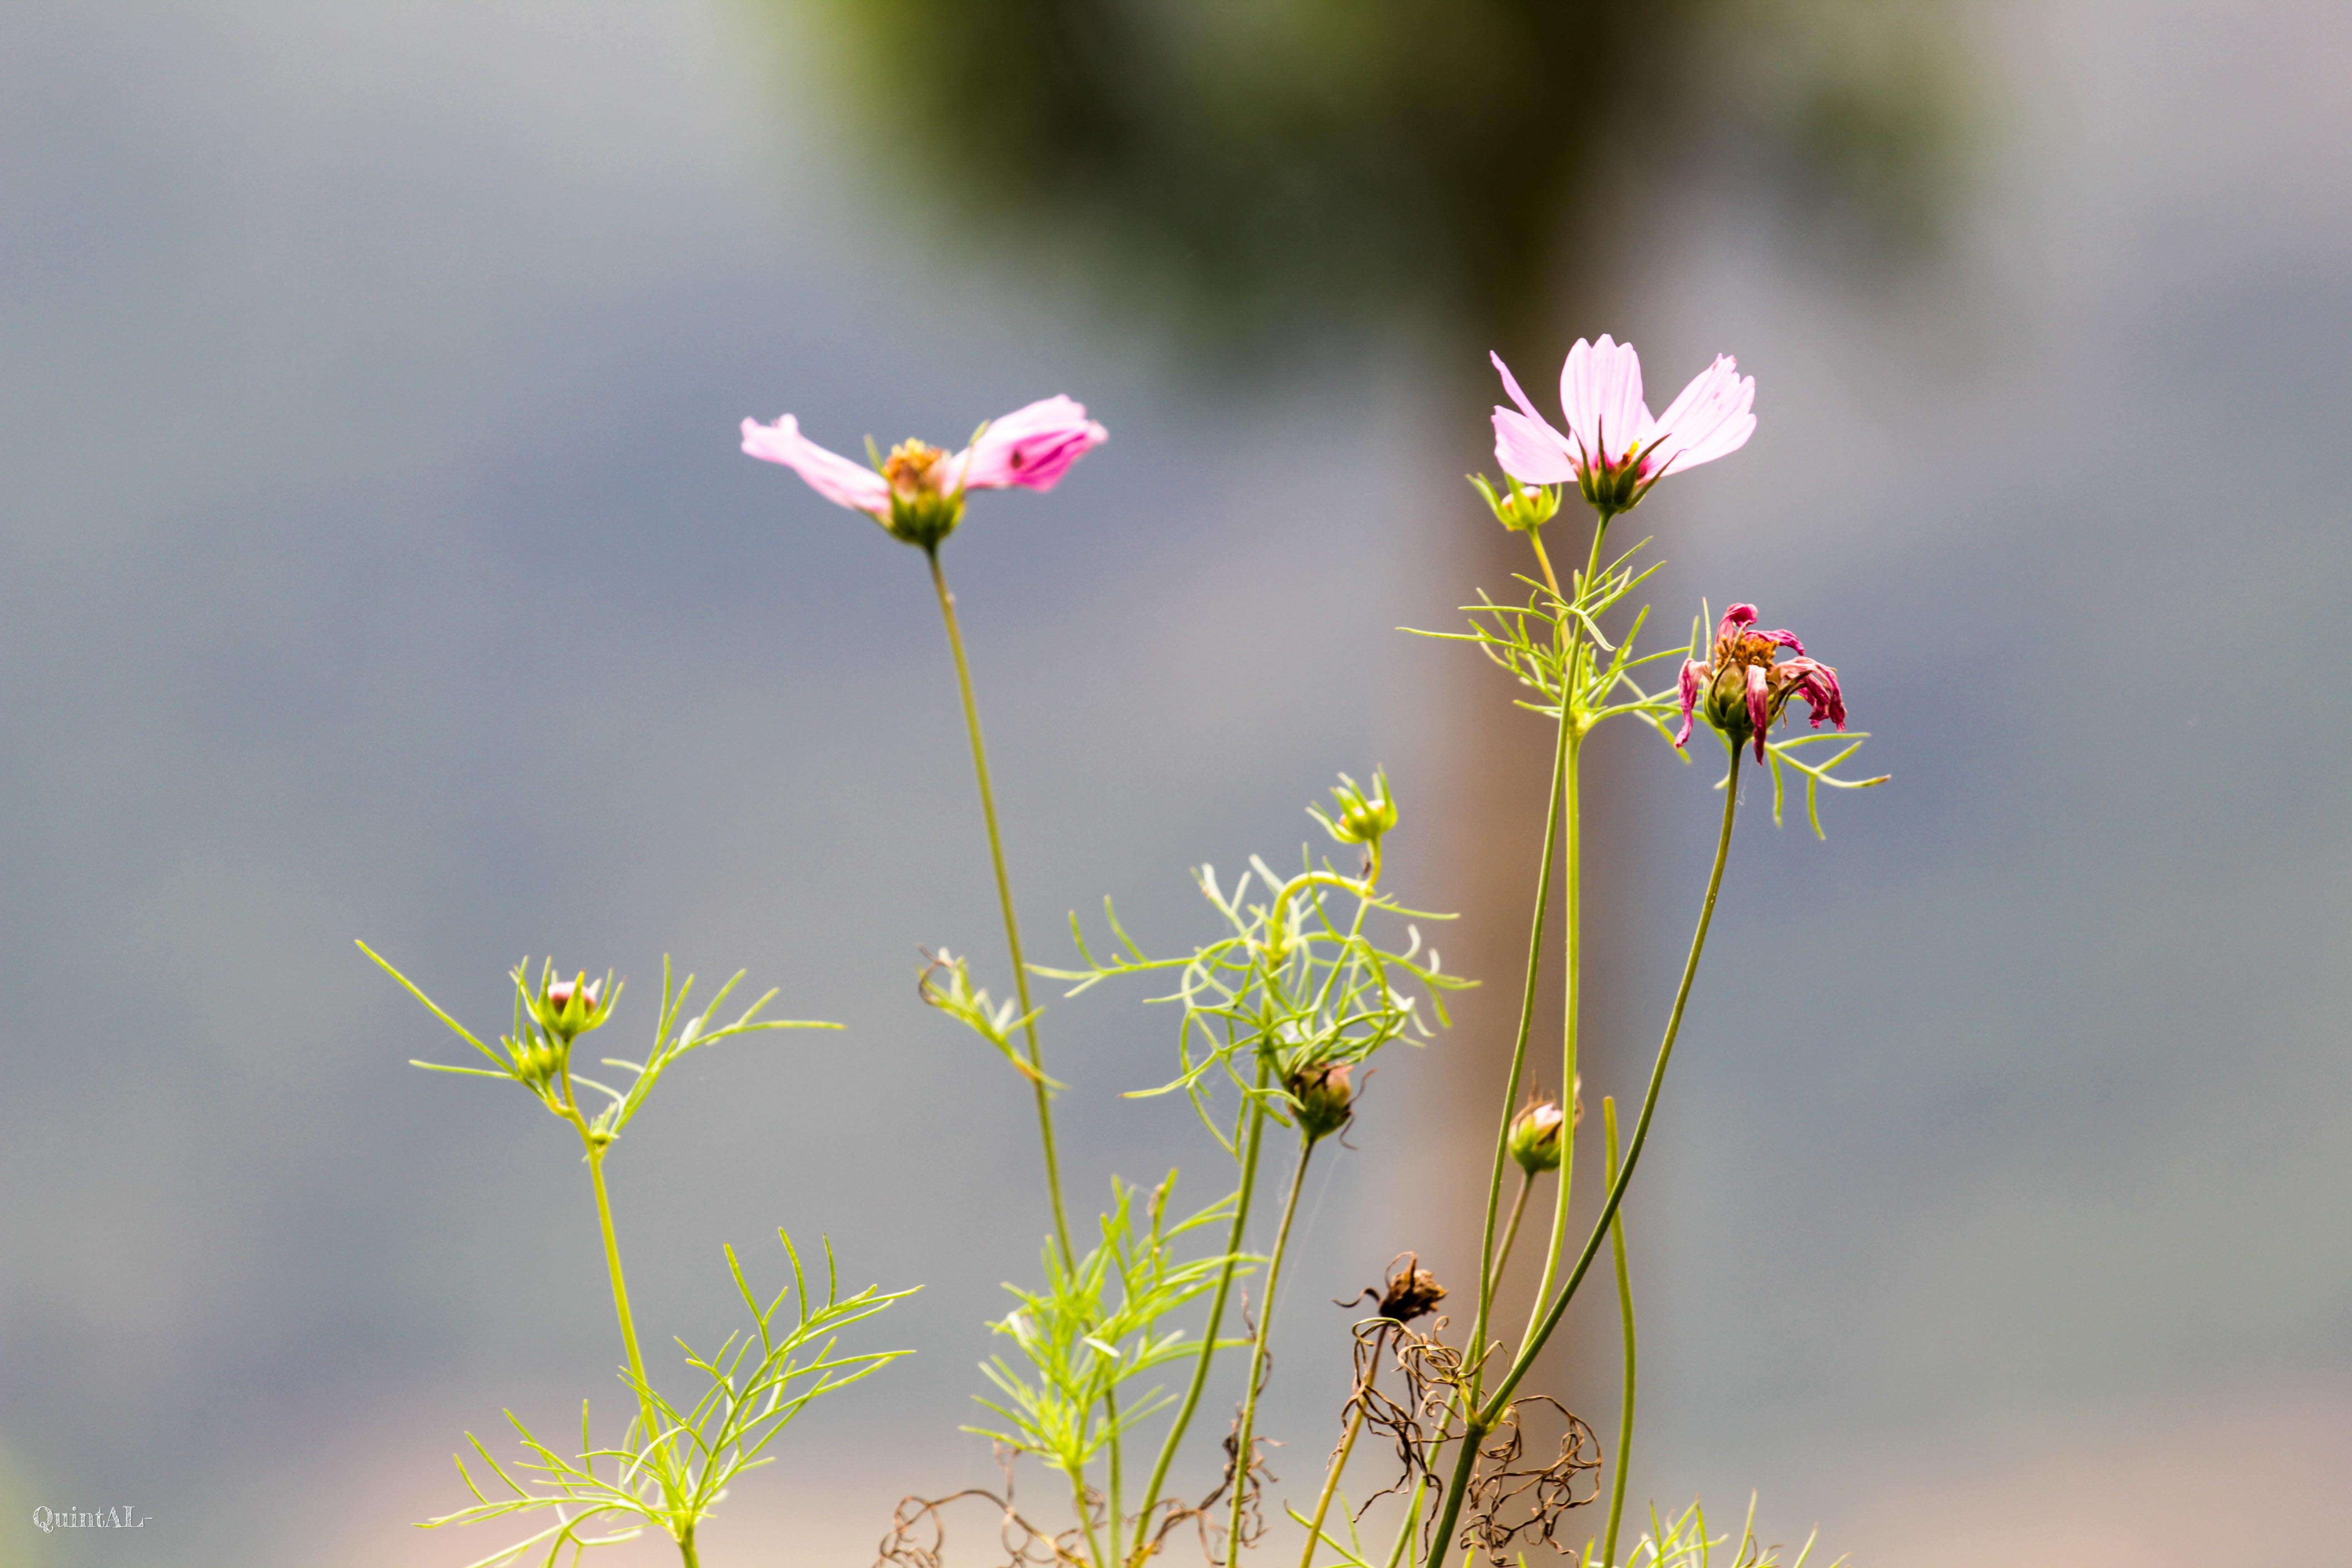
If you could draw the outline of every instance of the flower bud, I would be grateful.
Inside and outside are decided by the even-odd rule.
[[[1579,1074],[1571,1110],[1565,1112],[1558,1101],[1546,1094],[1531,1089],[1528,1102],[1513,1121],[1506,1140],[1509,1155],[1529,1176],[1558,1169],[1562,1163],[1564,1145],[1563,1131],[1580,1126],[1583,1111]]]
[[[1301,1068],[1288,1076],[1286,1087],[1295,1101],[1297,1124],[1310,1144],[1342,1129],[1351,1119],[1354,1094],[1349,1081],[1350,1065],[1328,1063]]]
[[[1339,774],[1340,784],[1331,789],[1335,810],[1329,813],[1312,804],[1307,808],[1335,841],[1365,846],[1367,854],[1364,876],[1368,884],[1377,882],[1381,862],[1381,840],[1398,823],[1398,809],[1386,781],[1384,770],[1376,770],[1370,789],[1361,789],[1349,774]]]
[[[605,980],[588,981],[583,972],[570,980],[552,977],[551,965],[535,995],[525,991],[527,1008],[553,1047],[567,1047],[577,1037],[602,1026],[610,1015],[612,1002],[605,997]]]
[[[1515,1118],[1507,1138],[1509,1155],[1529,1176],[1558,1169],[1561,1163],[1566,1114],[1556,1100],[1532,1100]]]
[[[1533,532],[1558,514],[1563,493],[1559,486],[1523,487],[1520,481],[1506,472],[1504,489],[1500,490],[1483,475],[1467,476],[1474,488],[1477,489],[1500,524],[1512,531]]]

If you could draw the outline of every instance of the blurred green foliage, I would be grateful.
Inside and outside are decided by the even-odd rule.
[[[1247,342],[1273,325],[1365,318],[1487,334],[1506,346],[1550,325],[1548,301],[1576,298],[1660,222],[1653,193],[1702,162],[1801,206],[1809,232],[1836,216],[1842,254],[1878,254],[1929,237],[1958,140],[1965,71],[1940,6],[1830,0],[768,0],[797,20],[814,21],[846,106],[877,133],[879,183],[918,206],[1073,251],[1077,268],[1124,309],[1171,310],[1189,334]]]

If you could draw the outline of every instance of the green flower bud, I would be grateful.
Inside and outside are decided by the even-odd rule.
[[[1285,1085],[1296,1104],[1297,1120],[1304,1136],[1311,1143],[1342,1129],[1351,1119],[1353,1093],[1349,1081],[1350,1065],[1328,1063],[1299,1069],[1290,1075]]]
[[[1519,480],[1506,473],[1505,489],[1499,491],[1484,475],[1466,476],[1484,499],[1499,523],[1515,531],[1534,532],[1557,514],[1563,497],[1559,486],[1523,488]]]
[[[1364,846],[1367,850],[1366,881],[1377,881],[1381,858],[1381,840],[1398,824],[1399,813],[1382,770],[1376,770],[1370,789],[1361,789],[1349,774],[1339,774],[1340,784],[1330,790],[1336,806],[1331,813],[1311,804],[1307,809],[1335,841]]]
[[[1528,1101],[1512,1121],[1506,1145],[1512,1159],[1530,1176],[1557,1169],[1561,1164],[1570,1116],[1556,1100],[1531,1091]],[[1583,1108],[1580,1098],[1575,1101],[1574,1119],[1580,1125]]]
[[[569,981],[553,977],[551,965],[543,973],[536,994],[525,989],[526,1008],[553,1047],[565,1048],[579,1036],[601,1026],[607,1019],[618,990],[605,995],[609,977],[590,983],[583,972]]]

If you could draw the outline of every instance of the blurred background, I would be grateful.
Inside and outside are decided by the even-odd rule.
[[[732,1321],[722,1241],[775,1277],[774,1227],[832,1235],[851,1279],[928,1287],[877,1329],[920,1353],[805,1419],[706,1535],[712,1563],[866,1563],[897,1498],[992,1479],[969,1401],[1005,1278],[1028,1278],[1045,1226],[1022,1085],[912,994],[918,943],[968,949],[1005,983],[950,671],[919,557],[735,449],[737,420],[794,410],[819,441],[957,439],[982,417],[1064,390],[1114,433],[1051,497],[983,497],[951,547],[1033,949],[1061,959],[1060,916],[1111,894],[1147,945],[1179,949],[1207,929],[1185,868],[1295,855],[1330,775],[1387,763],[1407,812],[1389,877],[1411,900],[1466,912],[1438,936],[1449,965],[1489,981],[1425,1053],[1384,1063],[1346,1153],[1313,1182],[1267,1426],[1287,1491],[1311,1491],[1344,1394],[1342,1297],[1412,1247],[1444,1273],[1464,1259],[1507,1037],[1548,735],[1465,649],[1406,637],[1521,566],[1457,476],[1485,465],[1493,346],[1546,405],[1566,345],[1606,330],[1641,345],[1655,405],[1722,350],[1759,379],[1756,440],[1648,501],[1663,622],[1747,597],[1840,668],[1884,789],[1829,802],[1827,843],[1749,809],[1631,1226],[1646,1374],[1634,1496],[1758,1508],[1761,1532],[1887,1564],[2308,1564],[2352,1526],[2352,975],[2344,795],[2350,698],[2327,641],[2352,556],[2343,363],[2352,346],[2352,15],[2326,2],[1570,5],[794,4],[305,6],[236,3],[0,9],[5,572],[0,572],[0,933],[12,958],[0,1030],[0,1564],[461,1564],[503,1542],[410,1530],[463,1496],[445,1458],[465,1433],[617,1402],[614,1335],[577,1155],[521,1096],[411,1069],[461,1047],[352,950],[362,935],[478,1028],[503,1026],[507,967],[528,952],[630,976],[620,1039],[646,1030],[663,952],[850,1026],[698,1057],[669,1080],[610,1166],[647,1332],[715,1341]],[[1623,726],[1596,743],[1591,1097],[1635,1093],[1706,870],[1713,776]],[[1170,1020],[1130,988],[1051,1006],[1074,1204],[1180,1165],[1205,1200],[1219,1156],[1179,1107],[1117,1096],[1169,1076]],[[1546,1379],[1608,1430],[1616,1345],[1597,1294]],[[121,1503],[152,1518],[138,1533],[36,1531],[31,1510]]]

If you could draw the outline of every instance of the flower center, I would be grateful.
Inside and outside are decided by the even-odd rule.
[[[882,465],[881,471],[895,492],[909,497],[933,493],[935,488],[933,477],[945,452],[920,440],[909,438],[898,444]]]

